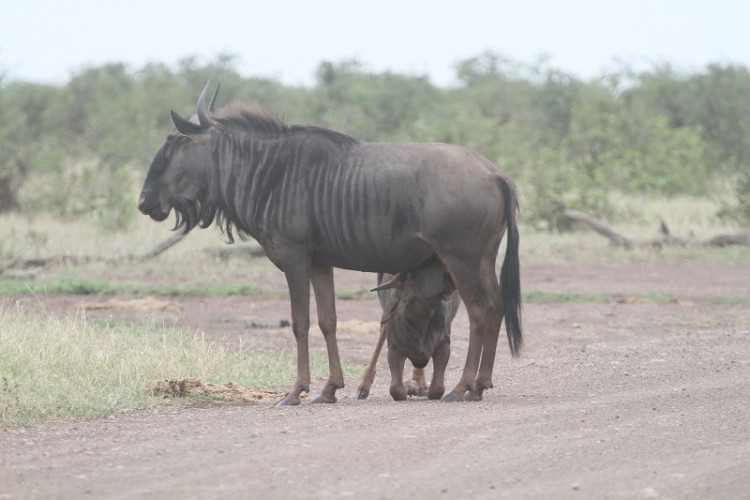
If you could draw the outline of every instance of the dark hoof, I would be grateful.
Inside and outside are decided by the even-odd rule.
[[[444,393],[444,389],[439,389],[441,390],[432,390],[427,392],[427,395],[428,399],[432,400],[436,400],[441,399]]]
[[[458,397],[455,393],[451,392],[444,396],[441,400],[443,402],[447,402],[447,403],[463,401],[463,397]]]
[[[337,402],[337,398],[335,396],[331,398],[326,397],[322,395],[318,395],[318,396],[314,398],[311,402],[312,404],[325,403],[331,404]]]
[[[356,399],[361,400],[367,399],[369,395],[369,390],[365,389],[358,389],[355,393],[355,395]]]
[[[405,386],[400,388],[391,388],[390,393],[392,397],[395,401],[405,401],[407,398],[407,394]]]
[[[482,395],[471,391],[468,391],[464,399],[466,401],[482,401]]]
[[[300,399],[295,397],[292,397],[288,395],[286,395],[286,396],[275,403],[276,408],[277,407],[290,406],[295,406],[300,404]]]

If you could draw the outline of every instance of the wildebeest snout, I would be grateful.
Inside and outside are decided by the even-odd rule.
[[[143,214],[148,215],[155,221],[163,221],[169,216],[169,209],[165,210],[163,209],[156,193],[152,190],[148,189],[144,189],[141,193],[138,203],[138,208]]]

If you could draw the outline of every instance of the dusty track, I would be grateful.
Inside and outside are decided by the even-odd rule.
[[[496,364],[495,385],[482,402],[450,404],[418,400],[395,404],[387,394],[387,369],[383,358],[371,398],[362,402],[350,398],[357,381],[349,380],[336,405],[275,409],[270,404],[161,408],[116,415],[108,419],[12,429],[0,434],[0,498],[317,498],[340,497],[387,498],[748,498],[750,487],[750,357],[750,265],[708,265],[688,263],[670,267],[632,265],[610,269],[529,268],[524,274],[524,289],[557,292],[633,294],[621,303],[534,303],[525,305],[526,353],[521,360],[513,361],[502,344]],[[194,326],[227,341],[293,351],[291,333],[250,327],[248,321],[220,322],[216,319],[241,316],[276,321],[288,317],[285,301],[201,300],[182,301],[182,311],[155,312],[169,322]],[[377,333],[346,326],[340,333],[342,358],[364,363]],[[378,319],[377,301],[339,301],[339,316],[344,326]],[[452,356],[447,377],[449,384],[457,380],[464,358],[468,325],[462,311],[455,324]],[[48,297],[43,304],[52,312],[70,309],[80,297]],[[677,300],[661,305],[636,297],[645,293],[669,294]],[[143,311],[92,311],[93,314],[144,319]],[[314,334],[313,349],[322,352],[322,341]],[[341,279],[370,279],[344,273]]]

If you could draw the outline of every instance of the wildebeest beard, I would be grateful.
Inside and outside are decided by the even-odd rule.
[[[217,210],[216,205],[208,201],[208,197],[204,195],[199,199],[195,200],[182,197],[175,197],[172,201],[172,208],[174,209],[176,218],[173,230],[181,229],[186,233],[198,226],[202,228],[206,228],[211,225],[216,217]],[[230,240],[232,239],[230,234]]]

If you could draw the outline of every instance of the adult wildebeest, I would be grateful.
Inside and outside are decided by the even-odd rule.
[[[388,340],[387,358],[391,374],[390,393],[395,400],[404,400],[409,395],[427,395],[429,399],[439,399],[444,393],[444,374],[450,355],[450,327],[459,305],[459,299],[450,275],[437,257],[433,256],[415,268],[393,275],[379,273],[376,290],[383,310],[379,340],[370,362],[366,369],[356,394],[359,399],[366,399],[374,379],[377,359],[385,339]],[[404,362],[408,358],[414,366],[413,377],[405,386],[403,379]],[[430,359],[433,359],[433,377],[428,390],[425,382],[424,369]]]
[[[196,118],[186,119],[172,111],[175,129],[153,159],[137,207],[157,222],[166,219],[173,208],[176,213],[175,228],[208,227],[215,219],[233,242],[233,232],[257,239],[271,261],[285,273],[290,295],[293,332],[296,340],[298,359],[296,383],[278,405],[298,404],[300,393],[309,391],[310,378],[308,345],[310,282],[315,293],[319,324],[325,338],[329,362],[329,378],[315,402],[336,402],[335,391],[345,385],[335,338],[336,322],[333,267],[395,274],[437,255],[450,274],[467,309],[470,325],[468,353],[461,380],[443,400],[481,399],[483,391],[492,386],[492,372],[500,327],[504,316],[511,354],[518,355],[522,342],[516,194],[512,180],[482,156],[459,146],[443,144],[393,143],[364,143],[344,134],[316,126],[289,126],[264,114],[241,106],[232,106],[217,115],[213,110],[218,87],[207,106],[208,83],[198,99]],[[506,228],[509,236],[499,284],[495,272],[495,261]]]

